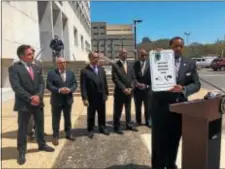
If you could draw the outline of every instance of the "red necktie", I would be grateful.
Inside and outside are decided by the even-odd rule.
[[[27,67],[30,69],[28,71],[30,76],[33,81],[34,79],[34,75],[33,70],[31,66]]]

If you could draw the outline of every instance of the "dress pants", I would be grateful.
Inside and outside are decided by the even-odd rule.
[[[146,90],[140,90],[136,89],[134,92],[135,109],[136,115],[136,121],[137,123],[141,123],[142,119],[140,118],[142,117],[141,113],[142,107],[142,103],[144,103],[144,108],[145,122],[146,124],[150,124],[150,98],[149,100],[150,96],[150,93],[148,89]]]
[[[169,111],[169,107],[168,104],[159,103],[157,104],[153,103],[152,122],[152,168],[155,169],[160,169],[165,167],[173,169],[176,165],[176,161],[179,144],[180,138],[181,138],[182,126],[182,122],[181,115]]]
[[[126,125],[129,125],[131,122],[131,96],[127,96],[123,94],[119,95],[115,95],[114,98],[114,108],[113,117],[114,129],[119,129],[120,127],[120,121],[122,113],[123,107],[124,104],[125,106],[125,111],[126,121]]]
[[[27,139],[26,139],[28,128],[28,123],[32,113],[36,126],[36,137],[39,147],[45,145],[44,134],[44,117],[43,113],[42,108],[35,108],[30,111],[31,112],[23,111],[19,111],[18,114],[18,130],[17,143],[17,147],[18,151],[25,153],[27,148]]]
[[[59,132],[60,124],[61,114],[63,110],[64,120],[64,130],[66,134],[66,135],[70,135],[71,133],[71,106],[70,104],[66,104],[57,106],[52,104],[52,120],[53,136],[55,138],[59,138]]]
[[[105,102],[102,97],[102,94],[99,94],[95,96],[95,100],[91,100],[91,102],[89,99],[89,106],[87,108],[88,115],[87,118],[87,127],[88,131],[93,131],[95,124],[95,114],[97,110],[98,116],[98,123],[99,127],[105,127],[106,119],[106,111]]]

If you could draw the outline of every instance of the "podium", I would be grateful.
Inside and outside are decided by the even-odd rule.
[[[199,100],[195,100],[187,102],[183,102],[170,105],[170,111],[182,114],[182,169],[220,169],[220,160],[221,138],[222,115],[220,112],[220,106],[222,98],[220,95],[216,97],[211,99],[203,100],[205,99]]]

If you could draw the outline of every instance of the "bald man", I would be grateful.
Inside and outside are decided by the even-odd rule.
[[[120,58],[116,63],[117,67],[113,66],[112,71],[112,79],[115,85],[114,94],[114,110],[113,114],[114,130],[116,133],[122,135],[123,133],[120,127],[120,120],[122,112],[123,106],[124,105],[125,106],[126,124],[126,129],[128,130],[137,131],[131,123],[131,102],[133,90],[135,86],[135,77],[132,64],[127,62],[127,50],[123,48],[120,52],[119,57]]]
[[[137,83],[134,90],[135,112],[136,110],[136,123],[139,125],[143,124],[142,123],[142,117],[141,113],[142,109],[142,104],[144,104],[144,105],[145,125],[150,128],[151,124],[150,119],[150,104],[151,88],[150,86],[151,84],[150,67],[148,59],[148,54],[145,49],[140,49],[139,54],[139,60],[137,60],[134,64],[134,70]]]
[[[57,57],[56,62],[57,68],[48,72],[47,81],[47,89],[51,91],[51,100],[50,100],[52,111],[52,122],[53,134],[53,138],[52,142],[54,146],[59,144],[58,138],[59,140],[59,129],[60,125],[61,111],[63,111],[64,119],[64,129],[66,136],[67,139],[72,141],[76,140],[72,137],[71,132],[71,110],[73,102],[73,93],[76,89],[77,88],[77,84],[75,76],[73,72],[66,69],[66,60],[62,57]]]

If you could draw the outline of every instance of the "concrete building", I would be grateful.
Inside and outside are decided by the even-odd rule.
[[[134,60],[135,55],[134,51],[134,39],[133,26],[132,24],[128,25],[114,25],[108,24],[105,22],[93,22],[91,23],[92,29],[92,49],[103,53],[110,58],[114,59],[118,57],[118,54],[121,49],[122,48],[126,48],[128,51],[128,57],[130,60]]]
[[[51,40],[56,33],[63,41],[65,46],[64,55],[67,60],[75,60],[82,61],[80,60],[88,61],[88,52],[91,48],[91,33],[90,10],[90,1],[3,1],[2,4],[2,67],[2,77],[1,86],[3,94],[5,100],[12,96],[12,90],[11,90],[8,78],[8,67],[17,59],[16,52],[17,47],[22,44],[30,44],[36,49],[37,53],[41,50],[40,59],[44,61],[52,61],[52,52],[49,46]]]

